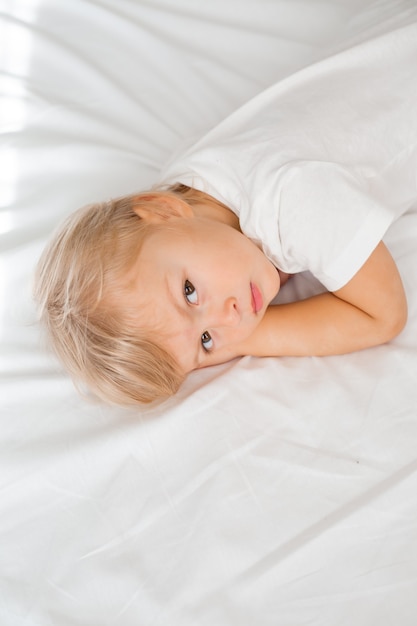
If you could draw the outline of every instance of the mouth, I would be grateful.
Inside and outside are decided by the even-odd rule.
[[[250,283],[251,292],[252,298],[252,305],[253,311],[255,314],[257,313],[262,309],[263,305],[263,300],[262,295],[259,289],[254,283]]]

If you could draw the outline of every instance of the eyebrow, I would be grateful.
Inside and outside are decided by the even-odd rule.
[[[169,278],[168,273],[165,277],[165,282],[169,298],[170,303],[177,312],[182,318],[186,318],[186,314],[184,310],[183,304],[180,300],[179,296],[173,292]],[[200,343],[194,355],[193,361],[191,364],[191,370],[196,369],[200,366],[201,362],[199,358],[200,353],[203,349]]]

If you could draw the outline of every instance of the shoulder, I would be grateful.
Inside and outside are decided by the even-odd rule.
[[[295,262],[300,264],[298,271],[309,270],[332,292],[350,279],[366,260],[394,219],[392,212],[369,190],[366,179],[354,170],[336,163],[309,161],[303,161],[290,168],[283,182],[279,202],[279,235],[283,245],[284,253]]]

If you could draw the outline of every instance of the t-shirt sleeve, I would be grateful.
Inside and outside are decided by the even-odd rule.
[[[392,214],[372,192],[372,181],[338,164],[323,162],[310,161],[296,163],[287,169],[281,188],[279,199],[278,228],[283,257],[287,267],[294,271],[308,270],[330,291],[335,291],[345,285],[359,270],[381,240],[394,218]]]

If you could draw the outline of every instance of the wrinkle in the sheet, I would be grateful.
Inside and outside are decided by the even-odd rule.
[[[107,146],[111,149],[108,137],[110,128],[115,146],[122,154],[129,145],[131,154],[137,153],[132,144],[132,119],[140,119],[142,131],[148,129],[149,139],[143,150],[143,156],[155,171],[161,154],[167,153],[163,143],[158,142],[158,136],[171,137],[171,142],[177,135],[172,136],[172,125],[158,115],[158,107],[148,107],[145,99],[138,101],[135,95],[135,85],[119,79],[121,75],[116,66],[108,66],[91,54],[88,48],[84,49],[67,38],[63,38],[47,27],[38,25],[35,17],[32,22],[9,16],[19,37],[15,36],[16,44],[24,36],[29,48],[25,70],[21,72],[19,80],[26,83],[26,90],[34,95],[38,93],[50,105],[48,118],[38,117],[36,129],[31,131],[35,140],[44,129],[55,143],[68,143],[67,134],[71,143],[78,146],[77,139],[80,132],[80,122],[83,127],[83,144],[89,135],[95,148],[103,142],[103,137],[107,137]],[[42,63],[55,74],[56,80],[49,83],[31,84],[30,80],[24,78],[30,70],[30,64]],[[100,91],[113,99],[116,110],[123,109],[126,113],[115,121],[114,111],[109,115],[109,107],[93,107],[98,101]],[[64,84],[66,76],[74,76],[79,84],[79,88],[72,91],[69,100],[67,91],[59,89],[59,83]],[[86,86],[95,84],[95,91],[91,93],[90,101],[81,100],[79,95],[86,91]],[[117,25],[108,23],[109,34]],[[68,124],[68,116],[72,116],[74,120],[73,124]],[[34,58],[29,54],[30,50],[37,50]],[[51,130],[54,126],[54,116],[56,120],[56,128],[51,136]],[[124,40],[129,41],[129,33],[125,31]],[[156,132],[155,123],[164,131]],[[30,133],[26,133],[26,141],[30,143]],[[123,23],[124,30],[129,30],[129,24]],[[23,107],[28,106],[29,102],[21,100]],[[62,123],[64,112],[67,118],[65,124]],[[150,35],[145,31],[142,35],[147,39]],[[142,145],[145,138],[142,132],[141,141]],[[66,98],[62,99],[62,93],[66,93]],[[20,48],[23,55],[24,46]],[[55,63],[59,58],[59,66]],[[159,79],[167,77],[167,73]],[[144,124],[146,117],[149,122]]]
[[[249,583],[250,581],[263,575],[271,568],[275,567],[280,561],[289,557],[296,551],[303,548],[305,544],[315,540],[327,530],[362,508],[370,505],[372,501],[378,498],[401,483],[417,472],[417,458],[390,476],[378,483],[340,507],[336,510],[319,520],[261,559],[241,575],[239,579]]]

